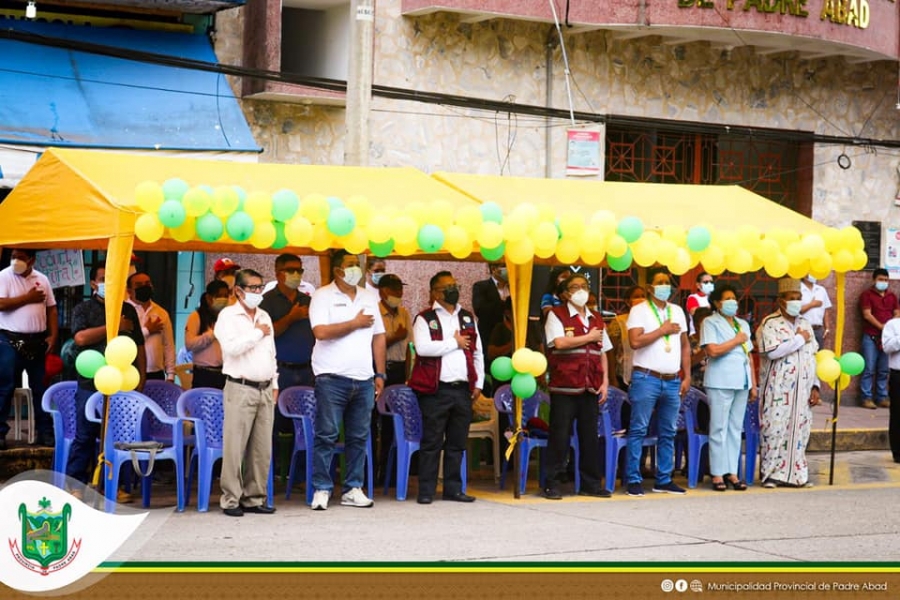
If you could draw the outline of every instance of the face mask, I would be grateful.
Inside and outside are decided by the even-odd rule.
[[[802,305],[802,300],[792,300],[790,301],[786,301],[785,310],[788,316],[795,317],[799,316],[801,311]]]
[[[505,267],[499,268],[498,279],[505,281],[509,280],[508,279],[508,269]]]
[[[385,300],[385,304],[392,309],[397,309],[402,303],[402,298],[394,296],[387,296]]]
[[[875,284],[875,289],[878,291],[882,292],[887,290],[889,285],[889,283],[884,281],[877,281]]]
[[[443,293],[444,299],[447,304],[454,305],[458,304],[459,296],[459,291],[457,287],[446,287]]]
[[[589,298],[589,293],[585,290],[578,290],[570,295],[570,300],[572,304],[580,308],[585,306]]]
[[[815,277],[811,276],[807,276],[807,281],[812,284],[816,284],[817,283],[817,279]]]
[[[247,308],[252,309],[250,310],[257,308],[263,300],[263,295],[258,293],[244,292],[243,302]]]
[[[662,302],[667,302],[671,294],[671,285],[667,284],[663,285],[657,285],[653,286],[654,297],[658,300]]]
[[[733,299],[730,299],[722,301],[721,306],[721,313],[726,316],[731,317],[736,316],[738,309],[738,304],[737,300]]]
[[[100,299],[105,298],[105,283],[98,283],[97,285],[97,289],[96,294]]]
[[[361,268],[357,266],[352,266],[343,269],[344,273],[343,280],[347,285],[353,286],[357,285],[362,278],[363,277],[363,273]]]
[[[285,275],[284,285],[290,289],[295,290],[299,287],[302,281],[302,275],[298,274],[291,274]]]
[[[709,295],[710,294],[714,291],[714,284],[710,282],[711,283],[702,283],[701,286],[701,291],[705,294]]]
[[[143,303],[148,302],[152,298],[153,290],[152,286],[143,286],[135,289],[134,292],[135,298],[138,302]]]
[[[373,285],[378,285],[381,279],[384,275],[386,273],[380,272],[373,272],[371,277]]]
[[[17,275],[21,275],[28,269],[27,262],[19,259],[11,259],[11,265],[13,272]]]
[[[223,281],[228,285],[229,290],[233,289],[235,284],[236,279],[234,275],[227,275],[229,276],[224,276],[220,279]]]
[[[228,298],[215,298],[212,303],[212,307],[213,312],[217,313],[219,312],[228,305]]]

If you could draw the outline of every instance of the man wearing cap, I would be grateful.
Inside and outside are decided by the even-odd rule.
[[[27,372],[32,394],[32,406],[27,409],[34,412],[38,444],[53,447],[53,426],[51,418],[42,408],[44,384],[45,355],[56,347],[58,336],[58,316],[55,298],[47,277],[34,269],[36,251],[28,249],[14,249],[11,254],[11,264],[0,272],[0,450],[5,450],[7,446],[5,438],[9,430],[8,420],[12,399],[23,370]]]
[[[226,256],[217,260],[214,264],[214,279],[223,281],[228,285],[230,298],[230,302],[234,304],[235,298],[234,288],[236,272],[240,269],[239,265]]]
[[[889,289],[889,276],[886,269],[881,268],[873,270],[873,286],[861,292],[859,304],[863,320],[863,332],[861,351],[865,361],[865,367],[860,380],[860,387],[862,399],[861,406],[865,408],[874,409],[878,407],[889,408],[890,402],[887,389],[889,372],[888,358],[882,347],[881,332],[888,320],[900,316],[900,308],[897,297]],[[878,405],[872,399],[877,399]]]
[[[236,272],[235,287],[236,303],[221,309],[213,331],[222,349],[223,369],[226,379],[224,391],[223,454],[221,472],[221,489],[220,505],[225,515],[233,517],[242,517],[244,513],[273,514],[276,508],[266,505],[268,475],[271,461],[273,423],[278,390],[278,377],[272,319],[261,307],[263,283],[262,276],[251,268]]]
[[[419,485],[417,503],[431,504],[436,491],[440,457],[443,450],[443,485],[442,496],[444,500],[469,503],[476,499],[462,491],[461,467],[472,416],[472,403],[480,397],[484,379],[484,365],[482,345],[474,315],[459,305],[459,289],[452,274],[447,271],[440,271],[429,280],[432,306],[417,316],[412,327],[417,358],[408,385],[416,391],[422,416],[422,434],[419,455]]]
[[[406,365],[408,344],[411,340],[411,322],[409,313],[402,303],[404,282],[395,274],[385,274],[379,278],[378,289],[380,299],[379,306],[385,330],[386,346],[386,386],[404,384],[406,380]],[[372,441],[378,440],[376,483],[383,480],[387,466],[389,451],[394,437],[392,417],[378,414],[376,408],[372,415]]]
[[[808,467],[805,452],[809,439],[812,421],[811,407],[820,403],[815,354],[818,348],[811,325],[800,313],[803,305],[799,279],[784,278],[778,281],[778,311],[764,318],[756,333],[757,346],[761,360],[759,372],[761,478],[766,489],[782,485],[799,487],[808,485]]]
[[[138,272],[129,276],[127,280],[128,301],[136,310],[145,342],[147,379],[174,382],[176,353],[174,343],[173,326],[168,312],[152,300],[153,294],[153,286],[150,277],[145,273]]]
[[[628,433],[626,453],[626,482],[628,496],[643,496],[641,465],[642,446],[654,409],[656,410],[658,429],[656,482],[652,491],[659,493],[684,494],[685,490],[671,480],[674,467],[674,440],[681,399],[690,389],[691,353],[685,316],[679,305],[668,302],[672,289],[670,276],[664,269],[650,274],[647,300],[631,307],[627,323],[629,342],[634,351],[631,383],[629,393],[632,409]]]

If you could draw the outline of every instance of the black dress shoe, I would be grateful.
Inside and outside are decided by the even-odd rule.
[[[271,506],[260,505],[258,506],[246,507],[242,507],[244,513],[267,514],[272,514],[276,512],[276,508]]]
[[[476,498],[461,492],[454,494],[445,494],[442,496],[443,500],[467,503],[475,502]]]
[[[228,508],[223,509],[224,515],[232,517],[241,517],[244,515],[244,511],[239,505],[238,507]]]
[[[553,487],[548,487],[543,490],[543,496],[548,499],[555,500],[562,500],[562,495],[558,489]]]
[[[432,496],[423,495],[419,495],[417,498],[417,503],[420,504],[432,504],[433,500]]]
[[[611,498],[611,493],[603,487],[598,489],[582,489],[579,491],[579,495],[584,496],[607,498]]]

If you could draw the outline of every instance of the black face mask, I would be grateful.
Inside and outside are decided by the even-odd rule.
[[[456,286],[452,286],[444,289],[443,296],[444,300],[447,304],[456,305],[459,299],[459,290]]]
[[[148,301],[152,298],[153,290],[152,286],[143,286],[135,289],[134,294],[137,301],[143,303]]]

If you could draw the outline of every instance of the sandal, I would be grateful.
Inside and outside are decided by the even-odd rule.
[[[717,481],[719,482],[713,481],[712,484],[712,489],[715,491],[719,492],[723,492],[727,490],[727,485],[724,480],[722,481]]]
[[[730,485],[736,491],[743,491],[747,490],[747,484],[743,481],[737,478],[731,479],[729,476],[723,479],[725,483]]]

